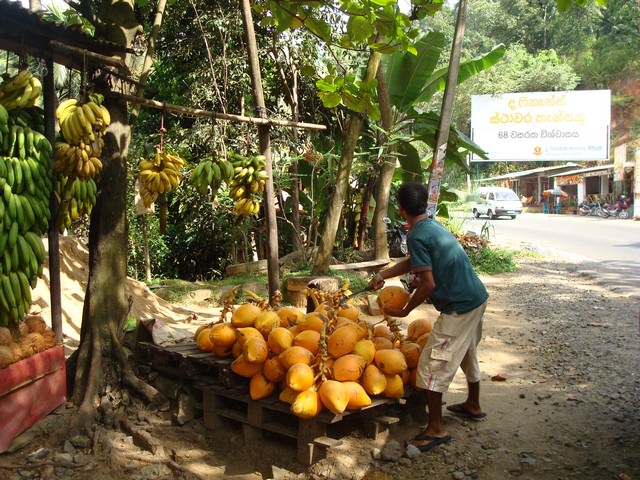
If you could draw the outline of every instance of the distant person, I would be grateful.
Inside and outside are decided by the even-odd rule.
[[[399,309],[385,307],[385,314],[396,317],[405,317],[428,298],[440,313],[428,341],[422,350],[417,369],[417,386],[426,391],[425,395],[429,418],[426,429],[409,442],[424,452],[450,440],[442,418],[442,396],[448,389],[460,365],[468,382],[468,395],[465,402],[446,407],[453,413],[471,420],[482,420],[486,415],[480,407],[479,397],[480,385],[480,371],[476,352],[476,348],[481,339],[483,318],[489,296],[483,284],[474,271],[464,250],[454,236],[439,223],[426,215],[428,191],[425,185],[418,183],[404,183],[397,193],[400,214],[410,225],[407,239],[409,258],[377,274],[369,281],[369,288],[381,289],[387,279],[411,272],[415,275],[415,290],[404,307]]]

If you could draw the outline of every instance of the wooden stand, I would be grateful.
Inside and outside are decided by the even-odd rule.
[[[66,401],[66,375],[64,349],[61,344],[13,364],[0,371],[0,454],[8,449],[15,437],[43,418],[56,408]]]
[[[245,443],[250,443],[261,439],[264,431],[275,433],[295,440],[297,445],[297,459],[301,464],[308,466],[325,457],[328,449],[341,445],[342,441],[331,437],[331,427],[349,417],[357,417],[361,424],[365,433],[371,438],[376,439],[392,425],[399,422],[399,418],[386,415],[388,406],[399,404],[398,400],[383,398],[374,399],[370,406],[356,411],[347,411],[338,415],[325,410],[312,419],[301,419],[291,413],[288,405],[274,396],[257,401],[251,400],[245,388],[238,387],[226,388],[218,386],[203,386],[203,397],[204,426],[214,430],[222,426],[224,419],[241,423]]]

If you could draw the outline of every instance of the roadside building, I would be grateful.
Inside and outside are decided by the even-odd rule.
[[[560,188],[568,194],[570,198],[575,198],[578,204],[586,200],[591,201],[599,200],[611,202],[615,200],[609,197],[614,194],[613,177],[614,164],[603,165],[576,169],[550,175],[550,179],[554,181],[556,186]]]
[[[488,185],[493,185],[506,187],[512,189],[521,199],[524,206],[540,204],[543,200],[543,196],[542,192],[554,186],[553,181],[551,178],[553,174],[560,174],[563,172],[574,170],[578,165],[574,163],[568,163],[563,165],[542,167],[510,173],[498,176],[481,179],[476,180],[477,186]]]

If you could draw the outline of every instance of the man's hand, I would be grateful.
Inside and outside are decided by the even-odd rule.
[[[371,279],[368,284],[368,288],[371,290],[376,290],[380,289],[384,286],[385,282],[384,278],[378,273],[376,273]]]
[[[404,308],[393,308],[387,306],[383,308],[384,313],[389,316],[396,317],[404,317],[408,314],[404,312]]]

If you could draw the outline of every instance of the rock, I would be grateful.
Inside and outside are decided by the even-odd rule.
[[[49,450],[45,448],[41,447],[31,453],[27,455],[27,459],[31,462],[39,462],[45,459],[49,454]]]
[[[72,454],[76,453],[76,449],[73,445],[69,440],[65,440],[65,442],[63,448],[64,452]]]
[[[405,453],[408,458],[413,459],[420,456],[422,454],[421,453],[420,449],[415,446],[411,444],[408,444],[405,450]]]
[[[74,460],[72,455],[68,453],[55,453],[53,459],[53,461],[56,467],[60,466],[68,468],[74,466]]]
[[[40,474],[40,479],[43,480],[53,480],[56,478],[55,475],[55,469],[53,465],[46,465],[41,469]]]
[[[402,446],[398,441],[394,440],[390,440],[381,450],[381,459],[383,460],[396,462],[403,456],[404,450]]]
[[[403,466],[408,467],[412,466],[413,463],[411,459],[404,457],[402,457],[398,462],[399,464]]]
[[[454,471],[452,474],[452,478],[456,480],[464,480],[465,476],[465,474],[461,471]]]
[[[195,416],[195,402],[194,398],[190,395],[184,393],[180,393],[178,397],[177,405],[176,410],[173,417],[174,421],[179,425],[183,425],[191,421]]]

